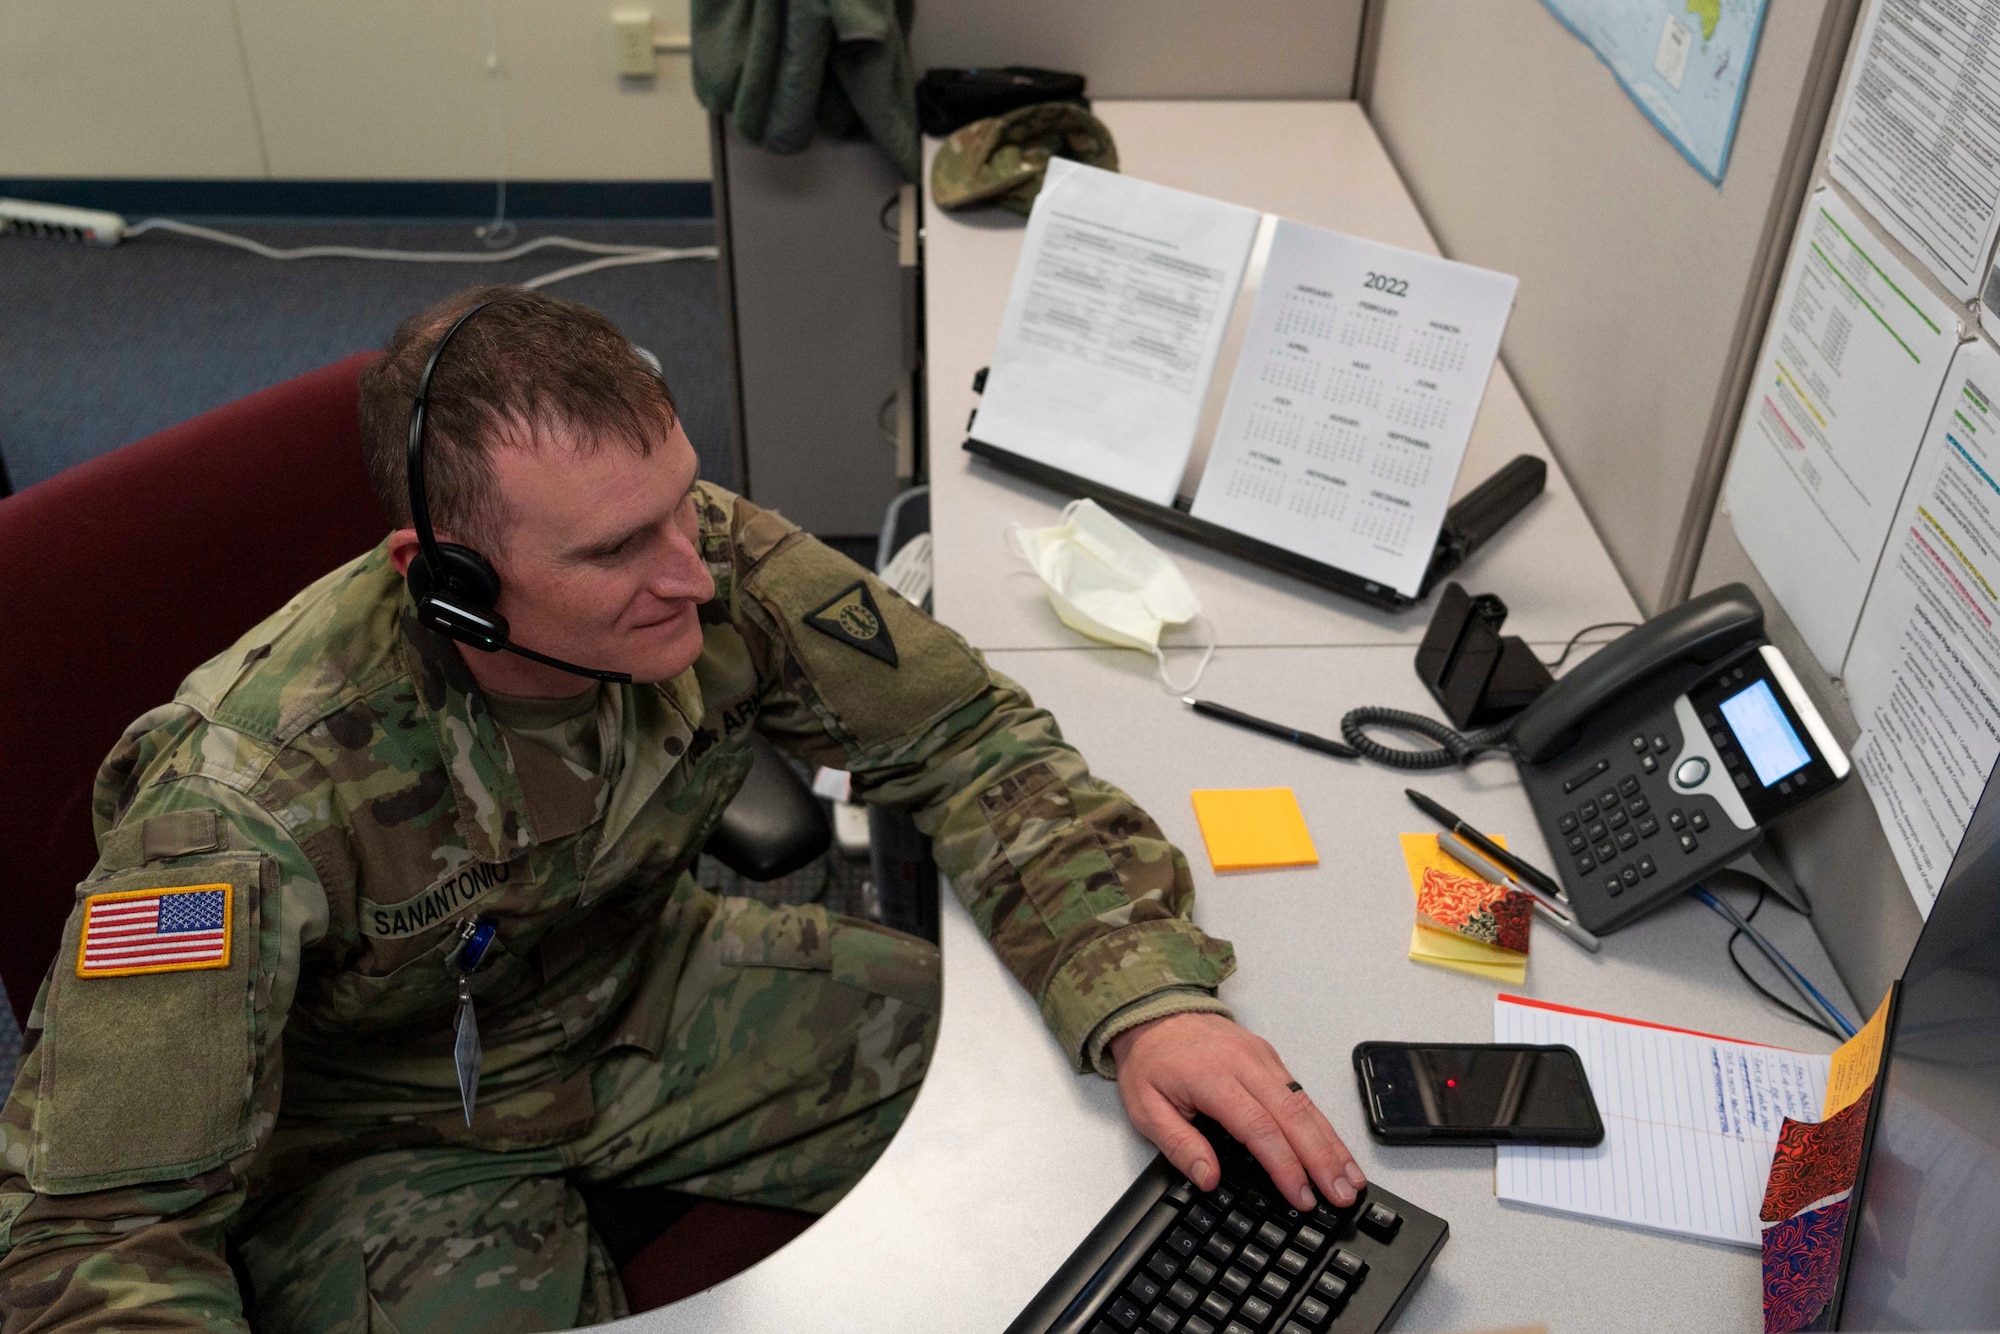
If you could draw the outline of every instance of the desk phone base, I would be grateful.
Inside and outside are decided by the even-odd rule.
[[[1201,1126],[1220,1154],[1221,1182],[1216,1191],[1201,1193],[1162,1156],[1156,1158],[1011,1325],[1005,1334],[1355,1334],[1386,1328],[1401,1311],[1449,1235],[1446,1222],[1371,1182],[1352,1206],[1337,1209],[1327,1200],[1308,1213],[1289,1206],[1248,1151],[1210,1123]]]
[[[1616,930],[1725,867],[1766,879],[1803,910],[1806,903],[1787,877],[1769,876],[1756,860],[1766,825],[1837,784],[1849,767],[1776,647],[1753,643],[1715,663],[1682,666],[1645,682],[1590,721],[1577,741],[1552,760],[1521,767],[1524,785],[1580,924],[1596,934]]]

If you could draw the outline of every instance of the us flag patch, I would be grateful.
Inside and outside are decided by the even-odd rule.
[[[104,893],[87,897],[76,975],[83,978],[227,967],[230,958],[233,887],[227,883]]]

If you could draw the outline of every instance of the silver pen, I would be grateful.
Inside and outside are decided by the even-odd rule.
[[[1601,948],[1601,940],[1563,913],[1558,906],[1539,890],[1504,874],[1468,845],[1450,833],[1441,833],[1436,836],[1440,851],[1487,882],[1517,890],[1528,895],[1535,906],[1556,929],[1593,954]]]

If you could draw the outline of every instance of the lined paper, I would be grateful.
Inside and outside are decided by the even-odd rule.
[[[1496,1193],[1499,1199],[1612,1220],[1666,1232],[1757,1247],[1761,1244],[1759,1213],[1782,1119],[1818,1122],[1829,1076],[1830,1057],[1747,1043],[1504,995],[1495,999],[1496,1042],[1570,1045],[1579,1054],[1605,1127],[1605,1140],[1595,1147],[1504,1146],[1497,1148]]]

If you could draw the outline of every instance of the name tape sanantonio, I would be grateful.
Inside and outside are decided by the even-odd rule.
[[[458,914],[478,901],[495,886],[507,882],[510,869],[504,864],[475,863],[447,875],[419,894],[397,903],[379,904],[365,898],[361,900],[360,927],[362,934],[376,938],[395,939],[418,934]]]

